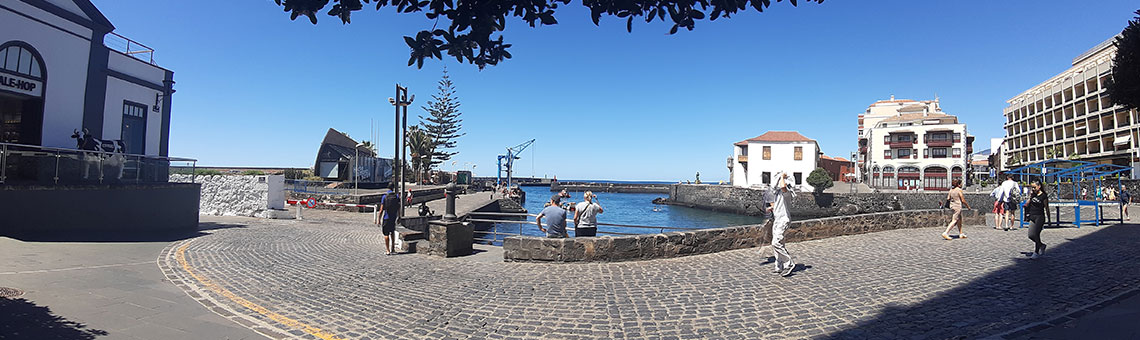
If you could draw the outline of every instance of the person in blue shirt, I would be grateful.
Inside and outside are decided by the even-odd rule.
[[[560,206],[561,200],[561,195],[553,195],[550,200],[549,205],[538,214],[535,221],[541,231],[545,233],[548,238],[564,238],[568,237],[566,226],[567,211]],[[544,229],[542,221],[544,217],[548,220]]]

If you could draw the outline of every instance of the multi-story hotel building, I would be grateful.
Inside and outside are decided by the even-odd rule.
[[[968,158],[972,151],[973,136],[967,134],[966,125],[959,122],[957,117],[943,113],[938,99],[925,101],[897,100],[893,96],[890,100],[874,102],[859,118],[859,153],[858,166],[863,173],[859,175],[872,188],[903,189],[948,190],[953,179],[964,179],[969,165]]]
[[[1029,89],[1008,100],[1008,107],[1004,109],[1006,137],[1001,153],[1002,170],[1051,158],[1064,158],[1131,166],[1136,162],[1138,121],[1136,110],[1127,110],[1109,100],[1104,88],[1105,82],[1110,77],[1113,57],[1116,52],[1112,38],[1101,43],[1072,60],[1072,67]]]

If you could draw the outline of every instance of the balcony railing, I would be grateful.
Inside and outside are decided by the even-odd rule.
[[[902,149],[909,148],[913,148],[915,142],[911,141],[896,141],[894,142],[890,142],[889,144],[890,148],[895,149],[904,148]]]
[[[153,65],[157,65],[154,60],[154,49],[151,48],[111,31],[104,39],[104,45],[109,48]]]
[[[932,147],[949,147],[953,146],[954,142],[953,140],[947,139],[943,139],[939,140],[927,140],[924,142],[927,146]]]
[[[169,169],[172,164],[190,166],[192,171],[196,166],[196,159],[167,157],[57,148],[18,144],[0,143],[0,184],[24,184],[47,185],[72,184],[118,184],[141,183],[166,183],[169,178]]]
[[[742,163],[747,163],[748,161],[748,156],[746,155],[738,155],[737,160]]]

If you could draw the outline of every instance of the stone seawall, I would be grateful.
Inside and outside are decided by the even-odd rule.
[[[564,190],[571,192],[583,192],[587,191],[617,193],[668,193],[670,190],[670,186],[666,184],[633,184],[611,183],[596,183],[574,182],[555,182],[550,185],[551,192],[557,192]]]
[[[228,216],[241,216],[265,218],[273,217],[272,209],[284,209],[284,192],[283,187],[284,177],[279,175],[266,176],[262,175],[199,175],[194,177],[194,182],[201,185],[199,205],[199,213],[205,215]],[[191,182],[191,175],[174,174],[169,177],[169,182],[187,183]]]
[[[770,227],[763,224],[731,227],[667,233],[613,237],[609,236],[557,239],[526,236],[510,236],[503,241],[504,260],[524,262],[610,262],[654,259],[713,253],[730,250],[756,247],[771,243]],[[859,234],[896,229],[946,227],[952,215],[949,210],[927,209],[833,217],[792,222],[785,234],[786,242],[799,242],[838,236]],[[984,224],[984,215],[974,211],[964,212],[964,225]],[[930,237],[939,237],[936,230],[932,230]]]
[[[793,218],[813,218],[906,210],[938,208],[940,203],[948,196],[946,192],[908,192],[904,193],[798,193],[790,208]],[[764,215],[764,190],[742,188],[724,185],[696,185],[676,184],[670,186],[669,198],[663,203],[701,209],[757,216]],[[966,199],[971,208],[986,211],[992,209],[993,201],[987,193],[966,193]]]

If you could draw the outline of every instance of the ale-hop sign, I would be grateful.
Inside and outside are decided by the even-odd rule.
[[[41,98],[42,94],[43,83],[39,81],[7,73],[0,73],[0,90],[22,94]]]

